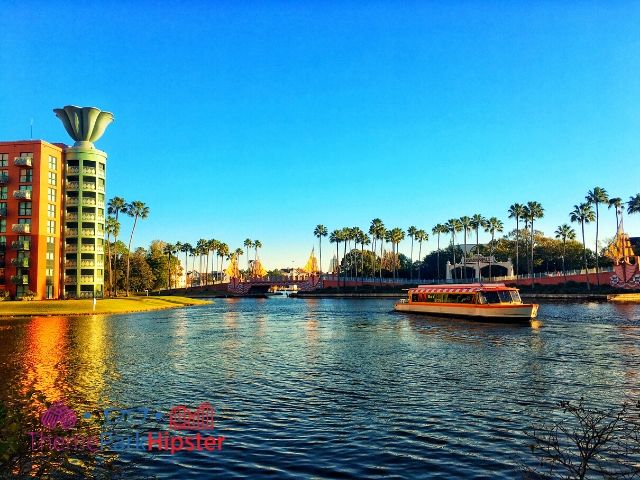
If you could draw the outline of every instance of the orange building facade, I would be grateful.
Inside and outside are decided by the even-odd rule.
[[[64,150],[66,146],[62,144],[53,144],[40,140],[0,142],[0,291],[7,291],[12,298],[20,298],[32,292],[37,299],[52,299],[63,298],[64,272],[63,268],[64,188]]]

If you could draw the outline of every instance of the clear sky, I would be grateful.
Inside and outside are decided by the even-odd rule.
[[[320,222],[330,229],[357,225],[366,230],[372,218],[381,217],[387,226],[430,228],[450,218],[477,213],[499,217],[512,229],[506,210],[514,202],[540,201],[547,211],[539,227],[550,235],[592,186],[601,186],[626,200],[640,189],[640,2],[473,2],[323,1],[315,2],[111,1],[107,2],[3,1],[0,35],[0,140],[28,139],[30,119],[34,118],[34,138],[68,142],[68,136],[51,109],[68,104],[90,105],[114,112],[116,119],[96,146],[108,152],[107,196],[146,201],[152,216],[140,224],[133,243],[146,246],[152,239],[195,242],[198,238],[217,238],[236,248],[245,238],[260,239],[267,268],[302,265],[315,241],[311,231]],[[600,236],[614,235],[614,213],[604,210]],[[640,215],[625,222],[632,234],[640,235]],[[400,248],[408,253],[409,241]]]

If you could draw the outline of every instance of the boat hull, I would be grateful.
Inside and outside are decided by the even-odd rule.
[[[518,321],[534,319],[537,315],[538,305],[534,304],[500,305],[459,305],[443,304],[397,303],[394,307],[396,311],[427,314],[435,316],[449,316],[466,318],[471,319],[499,321]]]

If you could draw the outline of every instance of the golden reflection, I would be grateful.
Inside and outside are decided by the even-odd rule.
[[[317,313],[318,303],[317,299],[304,299],[307,307],[307,319],[305,325],[306,338],[309,345],[315,346],[318,342],[318,326]]]
[[[67,365],[66,360],[69,353],[68,334],[70,320],[66,317],[33,317],[28,326],[26,340],[27,346],[24,364],[26,370],[22,383],[22,393],[26,394],[32,388],[45,395],[47,401],[51,402],[65,397],[65,393],[69,390]]]
[[[105,315],[93,315],[82,318],[82,324],[75,330],[76,350],[77,359],[75,363],[75,370],[74,374],[77,390],[82,396],[83,401],[92,406],[104,402],[105,379],[108,375],[107,351],[108,347],[106,338],[107,321]]]

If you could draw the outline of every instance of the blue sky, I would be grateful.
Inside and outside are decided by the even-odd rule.
[[[450,218],[477,213],[501,218],[511,228],[506,211],[511,203],[538,200],[547,212],[539,225],[548,235],[568,219],[568,212],[596,184],[625,199],[640,191],[640,5],[636,2],[455,2],[205,2],[26,2],[3,3],[5,25],[0,31],[0,139],[28,139],[30,118],[34,118],[34,138],[68,142],[66,132],[50,110],[67,104],[92,105],[114,112],[116,120],[96,146],[108,152],[108,195],[147,202],[152,215],[138,227],[134,243],[144,245],[154,238],[195,242],[199,238],[217,238],[236,248],[246,237],[261,239],[266,267],[302,265],[314,243],[314,225],[368,227],[371,218],[380,217],[389,226],[430,228]],[[604,211],[600,236],[613,236],[615,223],[613,211]],[[639,215],[625,222],[632,234],[640,235]],[[589,239],[594,237],[595,227],[588,227]]]

